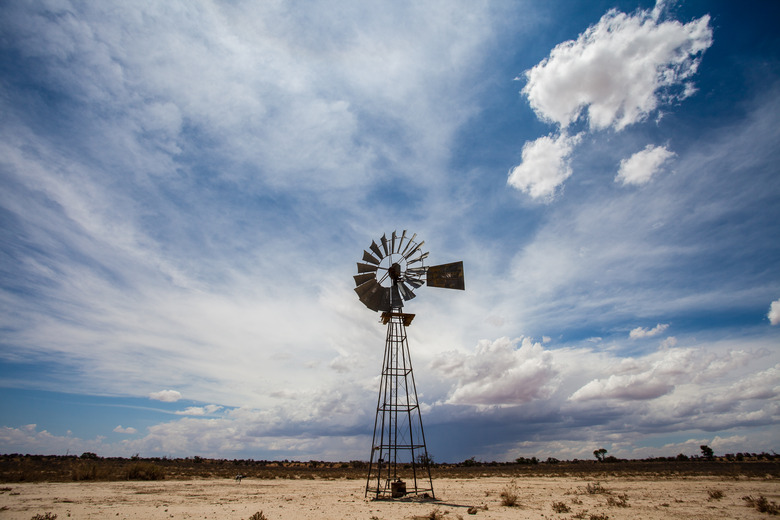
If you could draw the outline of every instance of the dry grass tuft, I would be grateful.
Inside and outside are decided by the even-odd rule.
[[[588,483],[585,488],[586,494],[609,494],[611,493],[598,482],[593,483]]]
[[[709,500],[719,500],[723,498],[724,497],[724,493],[720,490],[708,490]]]
[[[509,507],[515,507],[519,505],[518,502],[519,497],[517,492],[519,491],[517,486],[516,481],[513,480],[503,488],[499,494],[501,501],[501,505]]]
[[[571,511],[570,507],[564,503],[562,502],[554,502],[552,505],[553,511],[557,513],[567,513]]]
[[[443,520],[448,512],[443,512],[438,509],[440,508],[434,508],[428,515],[422,516],[414,516],[412,520]]]
[[[780,507],[776,502],[767,500],[762,494],[757,499],[750,496],[741,497],[749,507],[755,507],[760,512],[772,515],[776,515],[780,514]]]
[[[607,505],[611,507],[631,507],[628,503],[628,496],[624,494],[623,495],[611,496],[607,497]]]

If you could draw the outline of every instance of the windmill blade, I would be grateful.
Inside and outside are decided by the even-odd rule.
[[[398,245],[398,249],[396,250],[394,250],[395,253],[400,252],[401,248],[403,244],[404,238],[405,240],[407,230],[404,229],[401,236],[400,241]]]
[[[371,273],[367,273],[363,274],[360,274],[352,276],[355,280],[357,286],[361,285],[370,280],[376,279],[375,278],[375,274]]]
[[[358,286],[354,289],[355,291],[361,299],[365,296],[373,292],[383,289],[383,287],[373,279],[365,282]]]
[[[419,278],[407,278],[405,281],[414,288],[416,289],[423,285],[423,281]]]
[[[427,286],[463,290],[465,289],[463,266],[463,261],[458,262],[427,267]]]
[[[374,311],[378,311],[389,310],[389,306],[384,302],[388,302],[390,297],[390,288],[380,287],[382,289],[373,292],[364,299],[363,302],[368,308]]]
[[[422,241],[414,247],[410,252],[404,255],[403,254],[404,258],[408,260],[413,254],[423,246],[424,242],[425,241]]]
[[[409,240],[409,241],[402,252],[401,251],[402,256],[405,255],[406,251],[410,246],[412,244],[413,244],[416,237],[416,232]]]
[[[419,257],[411,260],[407,262],[407,265],[410,265],[423,260],[427,258],[429,256],[429,252],[425,252],[427,253],[424,253]]]
[[[398,284],[399,291],[404,300],[411,300],[416,296],[413,291],[408,288],[404,282],[400,281]]]
[[[368,252],[364,250],[363,261],[369,262],[373,264],[378,265],[380,264],[380,260],[376,258]]]
[[[425,275],[428,269],[428,267],[421,266],[419,267],[407,268],[406,273],[414,277],[421,277]]]
[[[370,247],[371,251],[375,253],[378,258],[382,259],[384,256],[380,250],[378,245],[377,245],[375,241],[372,240],[372,244]]]
[[[386,256],[390,253],[388,252],[387,239],[386,234],[383,234],[382,238],[381,236],[381,241],[385,256]]]
[[[395,252],[395,247],[397,236],[396,231],[395,229],[392,233],[391,238],[391,245],[390,252],[393,253]]]
[[[393,285],[392,288],[386,288],[386,299],[383,299],[382,306],[381,310],[385,310],[390,311],[403,307],[403,302],[397,285]]]
[[[375,265],[361,263],[357,262],[358,273],[376,272],[379,266]]]
[[[383,301],[389,297],[389,289],[382,286],[374,280],[370,280],[355,288],[355,292],[358,294],[360,301],[370,309],[376,311],[381,310]]]

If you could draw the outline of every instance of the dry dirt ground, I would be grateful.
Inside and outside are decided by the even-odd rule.
[[[780,481],[774,478],[754,479],[699,477],[663,477],[607,478],[596,481],[577,478],[484,478],[434,480],[436,501],[373,501],[364,498],[364,482],[359,480],[272,480],[246,479],[240,484],[230,479],[156,481],[152,482],[96,482],[3,484],[0,488],[0,519],[41,519],[55,515],[57,519],[248,519],[259,512],[268,520],[329,519],[391,520],[414,519],[456,520],[461,519],[584,519],[588,520],[653,519],[745,519],[774,518],[746,505],[743,496],[764,496],[770,501],[780,502]],[[502,493],[506,489],[517,494],[517,506],[502,506]],[[721,493],[723,498],[713,499],[710,492]]]

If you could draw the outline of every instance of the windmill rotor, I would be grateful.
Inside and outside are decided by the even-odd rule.
[[[399,234],[395,229],[388,237],[385,232],[378,242],[373,239],[368,249],[363,251],[362,261],[357,263],[357,273],[354,277],[356,286],[355,290],[361,302],[371,310],[384,312],[402,309],[404,302],[413,299],[416,295],[414,291],[425,285],[436,287],[461,290],[465,289],[462,262],[432,266],[426,266],[425,261],[429,256],[429,252],[423,250],[424,241],[417,241],[417,233],[408,238],[406,229]]]

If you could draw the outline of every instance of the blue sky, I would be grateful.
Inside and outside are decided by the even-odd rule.
[[[512,460],[520,456],[588,458],[601,446],[618,457],[693,455],[706,443],[718,453],[780,450],[780,175],[780,45],[773,2],[343,2],[78,2],[6,1],[0,9],[0,234],[0,452],[284,459],[348,460],[368,458],[385,329],[353,292],[355,263],[381,234],[408,229],[424,241],[432,264],[464,260],[466,292],[422,288],[405,309],[418,315],[408,330],[429,450],[436,461]]]

